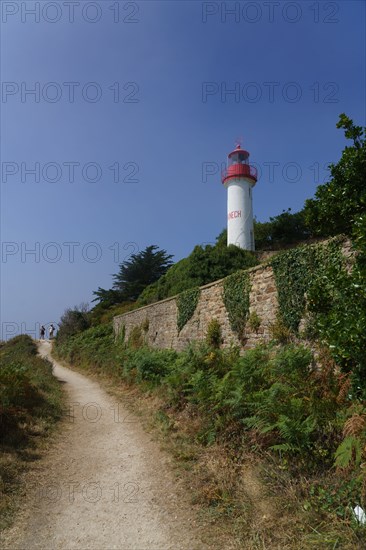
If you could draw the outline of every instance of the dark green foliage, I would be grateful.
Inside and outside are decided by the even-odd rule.
[[[112,371],[115,365],[118,351],[118,347],[114,345],[114,336],[112,324],[104,324],[99,326],[89,328],[83,332],[72,337],[67,340],[56,340],[54,349],[56,354],[64,359],[71,364],[80,365],[78,366],[90,365],[94,368],[103,371]]]
[[[115,316],[120,315],[137,308],[135,302],[125,302],[117,303],[113,305],[108,305],[104,302],[100,302],[88,313],[88,317],[91,326],[96,326],[100,324],[108,324],[112,321]]]
[[[287,327],[296,333],[300,321],[307,309],[308,325],[306,331],[307,336],[328,344],[334,358],[343,371],[354,373],[354,390],[360,395],[366,395],[366,356],[364,352],[366,344],[366,285],[362,230],[361,228],[358,244],[362,248],[358,252],[352,271],[348,272],[340,248],[343,239],[336,238],[322,245],[315,245],[293,249],[277,256],[271,260],[274,271],[278,293],[281,320]]]
[[[147,381],[157,383],[166,375],[169,369],[169,365],[173,364],[177,354],[170,350],[148,350],[143,344],[142,328],[138,326],[135,336],[131,333],[127,346],[121,339],[114,340],[113,325],[102,325],[98,327],[93,327],[61,344],[57,342],[56,353],[72,364],[79,366],[92,368],[118,377],[122,376],[128,380]]]
[[[226,233],[224,232],[218,237],[216,245],[196,246],[191,254],[187,257],[178,262],[169,269],[167,273],[151,286],[147,287],[138,300],[138,305],[144,305],[176,295],[191,288],[201,286],[225,277],[238,270],[253,266],[257,263],[254,254],[233,245],[226,246]]]
[[[262,321],[261,317],[258,314],[256,310],[253,310],[250,314],[248,320],[248,327],[253,331],[257,333],[261,325]]]
[[[239,338],[242,339],[244,335],[243,333],[249,312],[249,304],[250,282],[249,274],[243,270],[226,277],[223,284],[223,299],[233,331],[237,333]]]
[[[270,218],[270,221],[262,223],[255,220],[254,225],[255,246],[257,250],[275,250],[309,239],[311,233],[305,222],[304,210],[296,213],[291,213],[290,207],[287,211],[283,211],[280,215]]]
[[[274,342],[281,344],[286,344],[291,341],[293,337],[293,333],[288,327],[283,320],[280,314],[277,314],[276,319],[269,327],[271,338]]]
[[[328,344],[337,363],[344,372],[353,372],[354,390],[366,399],[366,281],[362,267],[357,258],[351,274],[344,269],[337,269],[335,262],[331,264],[322,279],[315,279],[308,292],[309,308],[312,314],[313,329],[315,333],[315,337]]]
[[[97,301],[99,304],[103,304],[103,306],[107,308],[112,306],[115,304],[123,302],[124,298],[123,294],[120,290],[110,289],[106,289],[98,287],[97,291],[93,291],[93,295],[97,297],[92,300],[93,302]]]
[[[177,324],[178,330],[180,332],[185,325],[193,315],[198,303],[200,294],[200,288],[193,288],[183,292],[177,296]]]
[[[73,336],[89,328],[91,323],[90,318],[88,314],[88,308],[86,304],[82,304],[79,306],[75,306],[74,309],[69,308],[65,311],[61,318],[59,328],[57,335],[57,340],[60,342],[64,341]]]
[[[238,270],[250,267],[256,264],[255,258],[253,254],[234,245],[229,246],[221,244],[220,239],[215,246],[207,245],[206,247],[196,246],[189,257],[190,263],[189,276],[198,281],[197,287],[225,277]]]
[[[220,389],[222,410],[226,411],[226,421],[234,418],[250,431],[258,434],[257,441],[286,456],[296,455],[304,467],[310,469],[322,462],[330,466],[332,462],[332,455],[339,440],[340,428],[337,417],[340,406],[338,402],[341,378],[335,373],[332,365],[323,372],[314,369],[311,352],[306,348],[289,345],[278,349],[264,346],[249,351],[234,364],[228,374],[223,378]]]
[[[208,325],[206,337],[206,341],[207,345],[215,349],[219,348],[221,346],[222,342],[222,337],[221,326],[218,320],[216,319],[212,319],[209,323]]]
[[[312,289],[318,288],[328,305],[331,298],[330,288],[334,286],[333,277],[345,269],[340,250],[340,238],[325,244],[297,247],[276,256],[270,261],[274,272],[277,289],[281,317],[287,327],[296,332],[301,319],[304,315],[306,306],[306,294]]]
[[[239,357],[239,351],[237,348],[229,349],[219,349],[210,347],[207,343],[199,343],[188,346],[186,350],[177,355],[177,359],[171,369],[169,374],[163,382],[168,398],[179,406],[187,402],[193,403],[199,408],[209,424],[214,428],[220,399],[220,385],[221,381],[230,370]]]
[[[308,264],[312,263],[312,248],[299,247],[277,256],[271,261],[274,273],[278,295],[280,313],[287,327],[297,331],[301,319],[304,313],[306,304],[305,295],[312,273],[308,271]]]
[[[136,254],[132,254],[130,259],[121,264],[119,273],[113,276],[114,280],[114,290],[121,294],[122,301],[135,301],[146,287],[156,281],[165,274],[172,263],[172,255],[167,254],[166,250],[159,250],[155,244],[147,247],[142,251]]]
[[[340,161],[336,164],[330,164],[330,181],[317,188],[314,199],[307,199],[304,210],[306,222],[313,234],[324,236],[335,235],[343,233],[351,236],[356,220],[366,212],[366,150],[365,129],[355,125],[345,114],[341,114],[337,127],[345,129],[345,138],[353,140],[353,145],[344,148]]]
[[[155,385],[161,383],[161,381],[171,370],[177,357],[177,353],[172,350],[150,350],[145,347],[135,351],[127,350],[123,353],[123,364],[122,371],[127,380],[134,380],[140,383],[146,381]]]
[[[178,294],[196,286],[194,279],[189,276],[189,262],[188,258],[184,258],[169,268],[168,272],[164,275],[156,282],[150,285],[143,291],[138,300],[138,306],[143,306]]]

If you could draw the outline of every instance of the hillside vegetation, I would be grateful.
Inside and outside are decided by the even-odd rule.
[[[62,415],[63,394],[60,384],[53,376],[51,363],[37,355],[37,347],[34,341],[27,335],[21,335],[0,344],[0,480],[0,527],[4,527],[10,521],[12,509],[14,502],[13,496],[19,488],[20,474],[32,459],[44,438],[51,430],[55,423]]]
[[[144,346],[143,335],[134,334],[128,342],[115,341],[111,325],[93,327],[57,346],[57,353],[67,362],[115,380],[113,385],[137,388],[152,400],[151,413],[156,425],[162,431],[179,466],[185,470],[193,499],[215,518],[218,528],[232,530],[238,543],[244,548],[256,548],[255,539],[261,540],[265,548],[356,548],[365,538],[365,529],[356,522],[352,510],[356,505],[366,506],[366,478],[363,464],[366,439],[366,403],[352,396],[349,376],[337,370],[330,354],[323,349],[315,362],[313,353],[301,343],[280,344],[276,341],[249,351],[240,357],[239,348],[220,349],[218,329],[213,322],[205,342],[190,345],[184,352],[178,353],[173,350],[153,350]],[[263,484],[262,491],[273,499],[272,517],[254,529],[257,502],[251,500],[242,484],[241,472],[248,462],[257,465]]]
[[[353,511],[357,505],[366,510],[366,309],[366,148],[363,130],[342,114],[338,125],[354,143],[346,147],[338,164],[330,166],[330,181],[319,187],[314,198],[307,201],[301,213],[284,212],[260,228],[259,236],[268,248],[273,249],[316,236],[334,236],[326,245],[302,246],[279,252],[270,261],[275,277],[279,302],[279,315],[272,327],[272,342],[241,354],[238,348],[221,349],[221,327],[215,318],[211,320],[204,343],[192,343],[184,352],[150,349],[145,344],[146,325],[136,326],[126,342],[124,332],[115,340],[110,322],[112,315],[176,294],[194,307],[197,286],[225,276],[232,297],[244,295],[249,280],[244,269],[257,263],[254,254],[225,246],[225,234],[220,235],[215,245],[195,248],[189,257],[168,268],[162,276],[142,290],[137,299],[119,303],[114,294],[98,296],[99,302],[92,311],[69,310],[63,319],[56,343],[56,352],[69,363],[109,377],[117,385],[136,390],[140,401],[148,402],[157,426],[169,444],[178,464],[186,471],[193,494],[220,529],[226,529],[237,545],[244,548],[362,548],[366,539],[366,527],[357,520]],[[243,471],[255,464],[262,483],[261,491],[272,504],[264,522],[255,519],[264,510],[243,482]],[[232,300],[225,303],[234,329],[240,331],[248,318],[248,300],[236,300],[238,310],[233,318]],[[341,253],[341,232],[353,241],[353,261],[347,262]]]

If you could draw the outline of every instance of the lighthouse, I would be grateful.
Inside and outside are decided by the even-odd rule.
[[[257,169],[248,163],[249,153],[238,144],[234,151],[230,152],[228,156],[227,168],[222,172],[222,182],[227,190],[227,245],[233,244],[243,249],[254,251],[253,205],[252,202],[252,191],[257,181]]]

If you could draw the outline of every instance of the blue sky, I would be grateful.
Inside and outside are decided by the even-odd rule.
[[[324,2],[194,2],[166,1],[128,2],[103,0],[98,2],[2,2],[1,45],[1,168],[1,231],[2,245],[1,314],[2,338],[7,338],[14,332],[33,332],[39,323],[57,322],[65,308],[91,301],[98,286],[109,288],[121,262],[152,243],[167,250],[178,260],[188,254],[196,244],[213,242],[226,223],[226,195],[218,172],[238,137],[262,173],[254,192],[254,214],[262,222],[286,209],[299,210],[327,175],[326,164],[337,161],[346,143],[342,132],[334,127],[342,111],[359,124],[365,124],[365,5],[358,1]]]

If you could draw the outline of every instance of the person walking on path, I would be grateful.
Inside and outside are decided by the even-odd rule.
[[[42,325],[40,328],[40,339],[43,340],[44,340],[45,336],[45,327]]]
[[[55,336],[54,335],[55,328],[53,324],[51,324],[49,330],[49,339],[51,339]]]

